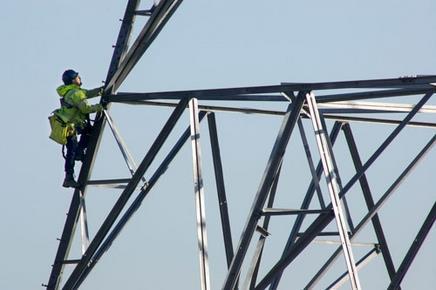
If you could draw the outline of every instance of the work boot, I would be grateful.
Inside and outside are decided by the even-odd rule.
[[[69,188],[69,187],[73,188],[77,188],[79,187],[79,183],[75,181],[74,176],[73,174],[69,174],[67,173],[63,182],[63,187]]]

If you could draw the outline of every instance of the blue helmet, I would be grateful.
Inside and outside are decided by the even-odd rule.
[[[69,69],[65,71],[62,76],[62,79],[65,85],[67,85],[71,84],[74,79],[79,75],[79,73],[71,69]]]

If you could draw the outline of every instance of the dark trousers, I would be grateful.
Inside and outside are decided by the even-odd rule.
[[[83,155],[85,152],[86,147],[87,149],[90,133],[92,126],[88,123],[84,128],[79,128],[81,127],[76,128],[77,133],[67,138],[66,150],[65,163],[65,170],[66,174],[74,174],[74,169],[76,157],[81,156],[83,159]],[[78,142],[78,135],[80,135],[80,139]]]

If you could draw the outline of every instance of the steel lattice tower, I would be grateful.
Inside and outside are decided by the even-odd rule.
[[[365,289],[365,281],[359,281],[359,271],[365,265],[370,268],[370,260],[378,256],[382,259],[387,273],[386,285],[387,289],[400,289],[400,285],[431,229],[436,215],[435,203],[423,206],[427,214],[413,241],[403,241],[410,245],[406,254],[396,259],[402,262],[395,265],[379,215],[379,211],[411,172],[431,151],[436,139],[434,119],[426,122],[416,120],[416,114],[435,115],[436,107],[426,104],[435,91],[436,76],[421,76],[371,80],[313,83],[285,83],[269,86],[144,93],[122,93],[117,90],[180,4],[182,0],[163,0],[152,10],[139,10],[140,0],[129,0],[126,9],[107,75],[104,99],[109,110],[96,116],[93,134],[79,176],[79,183],[84,186],[74,192],[47,286],[48,289],[77,289],[87,277],[149,193],[187,141],[191,139],[200,269],[200,289],[211,289],[208,259],[204,189],[200,143],[200,122],[207,118],[223,239],[228,272],[221,285],[222,289],[280,289],[280,281],[289,266],[299,262],[297,258],[314,242],[333,242],[322,238],[331,238],[339,245],[329,259],[313,266],[320,270],[307,283],[305,289],[317,289],[317,283],[338,257],[342,256],[345,262],[344,273],[331,282],[329,289],[338,287],[347,281],[352,289]],[[231,232],[231,218],[229,214],[217,126],[215,114],[229,112],[269,116],[282,119],[277,134],[261,179],[255,182],[259,185],[241,233]],[[174,107],[173,111],[138,166],[134,162],[109,112],[111,103]],[[385,151],[405,128],[409,130],[425,130],[425,146],[416,149],[415,156],[395,180],[386,181],[387,190],[375,198],[367,174],[368,170],[381,159]],[[299,208],[277,208],[274,204],[282,169],[288,165],[284,157],[294,153],[289,141],[301,138],[310,180]],[[89,180],[104,129],[112,132],[129,169],[132,178]],[[87,186],[96,185],[117,186],[122,189],[117,200],[94,236],[90,239],[87,227],[85,200]],[[277,216],[292,216],[294,221],[287,234],[288,238],[283,247],[282,254],[264,274],[259,271],[262,257],[269,256],[265,246],[268,242],[270,221]],[[353,128],[355,122],[392,128],[375,150],[364,161],[359,151]],[[190,121],[187,128],[147,181],[145,176],[182,115],[189,111]],[[365,228],[372,226],[375,241],[366,244],[367,248],[365,255],[355,255],[353,239]],[[78,223],[81,227],[83,255],[76,259],[68,256]],[[148,20],[133,44],[129,46],[129,40],[136,16],[146,16]],[[238,107],[241,102],[261,105],[273,102],[282,105],[282,110]],[[356,215],[348,204],[355,198],[361,199],[360,206],[365,211],[363,215]],[[334,151],[334,144],[339,137],[343,137],[348,150]],[[391,99],[406,96],[414,100],[413,104],[390,103]],[[345,167],[337,160],[342,155],[348,156],[354,168]],[[65,264],[73,264],[73,272],[61,282]],[[212,100],[227,104],[223,106],[209,105]],[[239,238],[237,244],[233,244],[232,235]],[[349,196],[351,189],[357,191]],[[328,232],[327,227],[336,229]],[[243,267],[245,276],[240,275]],[[352,177],[344,179],[347,174]]]

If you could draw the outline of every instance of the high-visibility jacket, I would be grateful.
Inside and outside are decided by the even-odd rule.
[[[101,90],[98,88],[92,90],[88,90],[80,88],[80,86],[73,84],[68,85],[62,85],[57,88],[57,92],[61,98],[61,108],[54,113],[61,118],[63,122],[68,123],[72,123],[76,127],[84,127],[85,124],[88,118],[88,114],[101,111],[104,109],[100,104],[90,105],[87,101],[87,99],[95,97],[101,95]]]

